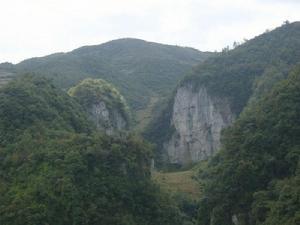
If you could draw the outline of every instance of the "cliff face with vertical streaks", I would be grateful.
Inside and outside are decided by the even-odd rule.
[[[167,159],[170,163],[183,165],[204,160],[213,155],[220,146],[220,140],[221,130],[231,124],[235,117],[229,106],[229,102],[225,99],[209,95],[205,87],[200,87],[197,91],[193,90],[193,83],[188,83],[183,86],[178,88],[174,98],[173,111],[171,119],[171,125],[174,131],[169,140],[164,142],[163,147]]]

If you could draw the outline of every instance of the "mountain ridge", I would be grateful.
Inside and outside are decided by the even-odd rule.
[[[222,129],[231,124],[234,120],[227,118],[237,118],[240,113],[250,100],[254,101],[262,96],[270,90],[274,84],[281,80],[286,78],[290,70],[300,62],[300,22],[297,22],[289,24],[285,24],[272,31],[263,34],[252,39],[230,51],[224,51],[219,55],[208,59],[194,68],[192,72],[184,78],[178,85],[169,101],[168,105],[162,111],[159,116],[152,121],[146,130],[145,135],[158,146],[157,151],[160,156],[159,161],[170,161],[175,163],[184,164],[201,160],[205,160],[213,155],[219,149],[221,133]],[[181,103],[185,96],[190,96],[185,98],[185,104]],[[220,101],[225,106],[220,109]]]
[[[47,56],[27,59],[17,64],[10,64],[9,68],[0,63],[0,68],[16,74],[25,73],[32,73],[41,74],[52,79],[55,85],[66,90],[75,85],[85,78],[101,78],[115,85],[128,102],[133,111],[147,108],[150,103],[151,96],[159,96],[160,100],[169,95],[171,90],[175,87],[178,81],[194,66],[216,53],[202,52],[190,47],[181,47],[172,45],[168,45],[131,38],[124,38],[107,42],[99,45],[83,46],[68,52],[55,53]]]

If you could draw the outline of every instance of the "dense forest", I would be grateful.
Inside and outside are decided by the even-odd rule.
[[[239,46],[230,51],[224,50],[220,56],[209,59],[204,63],[197,66],[191,74],[183,79],[180,85],[182,85],[186,82],[195,82],[195,87],[203,85],[207,86],[209,91],[214,95],[225,96],[229,98],[233,111],[237,114],[241,112],[251,97],[255,98],[268,92],[271,87],[278,81],[287,77],[290,70],[294,66],[300,61],[300,22],[284,24],[280,27],[272,31],[269,31]]]
[[[229,102],[232,112],[237,116],[241,113],[246,105],[250,102],[254,102],[269,92],[272,87],[278,82],[286,78],[291,70],[300,62],[300,22],[285,24],[271,31],[268,31],[238,46],[231,50],[225,50],[219,55],[210,58],[197,66],[177,85],[177,89],[186,85],[193,85],[193,92],[197,92],[201,87],[205,87],[211,96],[220,97]],[[171,121],[173,110],[174,97],[176,93],[176,88],[171,97],[162,104],[148,126],[144,131],[144,136],[149,140],[157,145],[157,160],[161,161],[162,150],[164,142],[174,133],[174,127]]]
[[[291,23],[285,22],[282,26],[246,41],[230,50],[226,48],[220,53],[201,52],[194,49],[153,43],[135,39],[120,39],[100,45],[83,47],[67,53],[58,53],[44,57],[28,59],[18,64],[0,63],[0,225],[177,225],[295,225],[300,223],[300,22]],[[166,141],[176,130],[171,118],[175,114],[184,114],[186,108],[174,110],[175,97],[179,89],[186,85],[193,88],[191,93],[183,93],[187,96],[200,96],[200,89],[204,87],[207,102],[217,98],[217,103],[228,101],[229,110],[235,120],[221,131],[220,148],[207,160],[195,162],[181,167],[172,165],[162,157]],[[101,129],[92,117],[110,118],[110,122],[116,120],[113,113],[116,108],[126,122],[121,133],[107,133],[108,126]],[[200,104],[199,110],[193,105],[189,107],[187,124],[183,130],[195,127],[198,121],[189,118],[204,108],[212,108],[208,117],[214,121],[214,104]],[[147,115],[152,121],[142,130],[132,128],[139,111],[148,107]],[[210,124],[206,124],[211,134]],[[192,135],[186,135],[193,141]]]
[[[109,137],[96,131],[89,122],[85,113],[78,103],[65,93],[52,85],[48,79],[27,75],[11,82],[0,91],[0,160],[0,223],[5,225],[62,224],[112,224],[116,225],[153,224],[181,224],[182,217],[176,206],[168,196],[162,192],[150,179],[150,166],[151,150],[150,146],[137,137],[131,135],[123,138]]]
[[[205,190],[200,203],[199,224],[224,225],[233,224],[233,220],[237,220],[241,224],[251,224],[274,225],[282,224],[293,225],[300,223],[300,145],[300,67],[291,73],[287,79],[280,82],[264,97],[244,110],[240,117],[231,128],[225,130],[223,138],[223,148],[209,163],[207,167],[201,173],[201,177],[205,182]]]
[[[3,71],[3,76],[9,73],[17,73],[32,72],[44,75],[53,79],[54,84],[63,89],[68,89],[86,78],[102,78],[116,86],[128,101],[133,110],[141,109],[146,107],[153,96],[160,98],[169,94],[179,80],[184,76],[187,71],[213,54],[208,52],[201,52],[195,49],[155,43],[145,41],[137,39],[126,38],[108,42],[100,45],[90,46],[85,46],[66,53],[58,53],[43,57],[29,59],[15,65],[4,64],[0,64],[0,79],[1,77],[1,68]]]

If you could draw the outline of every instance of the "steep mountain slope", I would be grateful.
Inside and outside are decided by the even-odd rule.
[[[220,146],[220,139],[222,129],[230,125],[243,109],[250,99],[254,102],[270,90],[275,83],[285,78],[290,70],[295,65],[300,61],[300,22],[290,24],[286,24],[272,31],[259,36],[230,51],[225,51],[219,56],[210,58],[195,68],[193,72],[180,83],[174,93],[167,106],[158,117],[150,125],[145,134],[151,141],[157,144],[158,148],[157,162],[162,161],[166,161],[170,163],[182,165],[191,163],[206,159],[215,153]]]
[[[134,110],[144,108],[148,105],[149,100],[151,96],[165,96],[172,90],[180,79],[195,65],[209,57],[213,53],[203,53],[194,49],[160,44],[145,41],[136,39],[120,39],[99,45],[82,47],[67,53],[58,53],[44,57],[28,59],[14,66],[16,70],[23,73],[25,71],[45,74],[53,79],[55,84],[62,88],[68,88],[75,85],[85,78],[101,78],[115,85],[121,93],[128,101],[130,105]]]
[[[208,166],[202,173],[202,180],[206,180],[204,194],[200,206],[199,225],[231,225],[235,224],[254,225],[294,225],[300,223],[300,123],[300,66],[287,77],[287,79],[280,82],[264,97],[246,108],[231,128],[227,129],[223,136],[224,144],[222,150],[210,162]]]
[[[182,224],[182,220],[177,208],[166,195],[161,192],[158,187],[151,182],[150,175],[150,161],[151,151],[148,145],[138,138],[131,136],[122,139],[107,136],[97,132],[89,122],[83,108],[71,97],[53,85],[48,79],[28,75],[17,79],[0,89],[0,220],[0,224],[11,225],[32,225],[45,224],[68,225],[104,225],[155,225],[160,224],[173,225]]]

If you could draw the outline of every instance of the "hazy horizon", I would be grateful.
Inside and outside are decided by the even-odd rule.
[[[0,37],[0,63],[5,62],[17,63],[25,59],[44,56],[58,52],[67,52],[82,46],[95,45],[122,38],[135,38],[158,43],[194,48],[203,51],[219,51],[226,46],[231,46],[234,41],[240,42],[244,39],[251,39],[269,29],[273,29],[279,26],[286,20],[292,22],[300,20],[299,10],[300,2],[295,0],[282,1],[278,0],[213,0],[209,1],[201,0],[125,0],[112,0],[108,2],[100,0],[75,1],[67,0],[47,0],[43,1],[33,0],[24,1],[18,0],[2,1],[2,11],[0,15],[0,25],[2,29]]]

